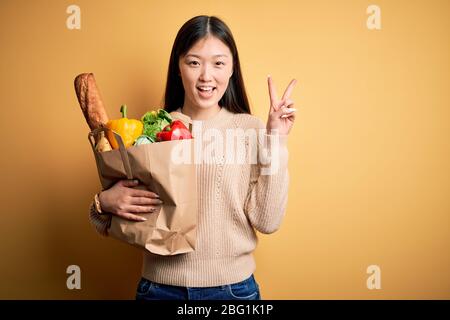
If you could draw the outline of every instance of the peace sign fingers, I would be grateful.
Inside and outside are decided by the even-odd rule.
[[[291,80],[291,81],[283,95],[282,100],[289,99],[292,92],[297,81],[298,80],[295,79]]]
[[[280,101],[279,100],[273,80],[269,74],[268,77],[268,85],[270,100],[270,108],[267,122],[266,129],[269,134],[272,134],[272,132],[277,132],[282,135],[287,135],[289,132],[294,122],[295,118],[295,114],[294,101],[291,100],[290,97],[297,81],[296,79],[292,79],[285,91]]]
[[[272,108],[276,111],[280,108],[280,102],[285,100],[290,99],[290,95],[291,95],[295,85],[298,81],[295,79],[291,80],[282,97],[279,101],[278,96],[276,90],[275,85],[270,75],[268,77],[268,84],[271,107]]]
[[[276,108],[274,109],[276,110],[278,102],[278,97],[275,86],[272,79],[270,75],[268,77],[268,84],[270,100],[271,104],[271,108]]]

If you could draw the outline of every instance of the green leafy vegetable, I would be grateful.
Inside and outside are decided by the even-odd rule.
[[[143,131],[143,135],[151,137],[155,142],[157,133],[163,130],[163,128],[172,122],[172,119],[169,113],[163,109],[159,109],[158,111],[151,111],[146,113],[142,116],[141,120],[144,126]]]

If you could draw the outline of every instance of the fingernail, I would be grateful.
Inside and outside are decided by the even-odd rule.
[[[286,112],[293,112],[298,110],[295,108],[286,108],[286,110],[285,108]]]
[[[141,222],[148,220],[145,218],[141,218],[140,221],[143,221]]]
[[[159,200],[158,204],[159,202],[159,204],[163,204],[163,201]]]
[[[266,76],[269,78],[272,76],[270,74]]]
[[[135,179],[134,178],[133,183],[138,183],[138,180]]]

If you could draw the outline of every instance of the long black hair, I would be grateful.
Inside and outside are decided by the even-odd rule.
[[[192,18],[185,23],[178,32],[173,45],[170,58],[164,100],[164,109],[169,112],[175,111],[178,108],[183,106],[185,93],[180,75],[179,64],[179,58],[185,55],[194,44],[199,40],[204,38],[209,35],[215,36],[228,46],[232,54],[233,62],[233,73],[229,81],[228,87],[219,102],[219,106],[224,107],[228,110],[234,113],[246,113],[251,114],[249,104],[244,85],[237,48],[231,32],[227,25],[220,19],[214,16],[201,15]]]

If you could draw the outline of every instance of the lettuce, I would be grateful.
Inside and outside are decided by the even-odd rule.
[[[143,129],[143,135],[146,135],[150,137],[155,141],[156,139],[156,134],[161,131],[162,131],[165,126],[169,125],[172,121],[171,115],[163,109],[159,109],[158,111],[151,111],[144,114],[141,119],[143,123],[144,128]]]

